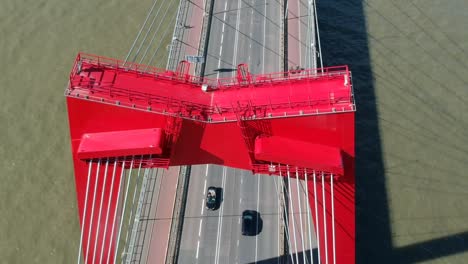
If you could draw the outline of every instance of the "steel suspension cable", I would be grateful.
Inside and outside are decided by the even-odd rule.
[[[335,234],[335,227],[334,208],[334,191],[333,178],[333,174],[331,174],[331,194],[332,220],[332,235],[333,243],[332,241],[333,247],[333,263],[336,264],[336,253]]]
[[[268,18],[267,18],[265,14],[263,14],[255,8],[255,6],[249,4],[244,0],[240,0],[243,2],[249,7],[257,13],[264,17],[265,17],[265,19],[272,23],[274,25],[278,28],[280,28],[280,25],[276,23],[272,20]],[[290,33],[288,33],[288,36],[290,36],[294,39],[298,41],[301,45],[302,46],[308,46],[298,38]],[[302,23],[301,20],[300,23]]]
[[[147,68],[152,64],[153,60],[160,48],[163,40],[166,39],[168,34],[169,34],[169,30],[167,30],[171,27],[166,27],[166,28],[163,34],[163,37],[159,39],[159,45],[158,43],[157,47],[153,53],[148,64],[148,66]],[[175,21],[176,17],[175,16],[171,19],[170,24],[171,24]]]
[[[99,263],[103,263],[102,259],[103,257],[104,248],[105,242],[106,241],[105,237],[107,233],[107,229],[109,217],[110,207],[112,199],[113,189],[115,179],[115,175],[117,166],[117,159],[114,160],[112,178],[110,190],[109,199],[107,205],[106,220],[105,218],[104,236],[103,241],[102,243],[100,256]],[[109,243],[109,249],[112,245],[112,240],[110,240]]]
[[[327,231],[326,212],[326,207],[325,188],[325,179],[324,181],[325,176],[323,172],[322,173],[322,195],[323,203],[322,201],[323,207],[323,212],[324,230],[324,244],[325,250],[324,250],[326,262],[326,264],[328,264],[328,244]]]
[[[131,177],[133,169],[134,159],[136,157],[132,156],[131,162],[129,170],[129,174],[127,178],[127,184],[125,194],[123,201],[123,207],[120,219],[120,225],[117,237],[116,243],[116,253],[118,253],[119,244],[122,228],[124,220],[126,206],[128,193],[130,184]],[[114,264],[116,263],[117,258],[114,258]]]
[[[155,31],[154,32],[149,44],[147,46],[144,53],[141,58],[139,62],[139,64],[141,64],[145,57],[150,47],[151,47],[156,36],[156,34],[159,30],[168,13],[169,9],[173,7],[174,3],[178,2],[176,0],[172,0],[171,4],[170,5],[168,4],[163,17],[162,18],[159,22],[159,23]],[[169,28],[167,25],[166,30]],[[171,21],[172,23],[172,18]],[[161,39],[162,41],[162,38]]]
[[[150,243],[147,248],[150,248],[154,232],[153,232],[155,224],[156,221],[152,221],[151,229],[150,233],[149,242]],[[154,214],[154,215],[156,219],[157,211],[157,207],[158,207],[161,190],[161,183],[159,186],[158,195],[156,201],[156,208]],[[155,175],[154,185],[156,185],[156,180],[157,182],[158,175],[160,172],[160,170],[153,168],[152,169],[152,170],[156,170]],[[150,263],[148,262],[149,256],[151,254],[147,254],[145,263]],[[162,172],[160,176],[159,174],[159,177],[163,178],[162,174],[163,174]],[[151,195],[154,195],[154,191],[153,194]],[[153,172],[152,173],[153,175]]]
[[[96,255],[97,243],[99,236],[99,232],[101,219],[102,207],[104,198],[106,183],[108,168],[109,162],[109,158],[107,158],[105,167],[104,174],[103,186],[101,192],[101,196],[99,208],[98,218],[97,229],[95,235],[95,239],[93,255],[93,259],[92,263],[95,263]],[[104,236],[106,235],[104,234],[103,234]]]
[[[83,240],[84,228],[86,221],[86,217],[87,205],[89,188],[90,180],[92,169],[92,160],[88,161],[88,172],[86,189],[85,196],[85,201],[84,208],[82,216],[81,226],[81,230],[79,246],[79,251],[77,263],[80,264],[81,264],[82,244]]]
[[[163,5],[160,5],[155,15],[154,16],[148,29],[147,29],[142,41],[141,41],[139,46],[137,50],[136,51],[135,55],[133,57],[132,62],[134,62],[138,56],[141,50],[141,49],[145,43],[148,36],[152,29],[155,22],[158,17],[159,13],[160,12]]]
[[[292,244],[290,240],[289,225],[288,214],[285,212],[284,216],[283,221],[285,225],[286,235],[287,241],[289,248],[292,248]],[[279,164],[280,182],[280,186],[282,190],[287,192],[286,187],[283,182],[284,179],[281,172],[281,167]],[[286,209],[287,204],[285,200],[284,194],[280,199],[280,203],[281,201]],[[294,264],[294,259],[292,255],[293,254],[289,254],[291,258],[291,262]],[[278,195],[279,198],[280,196],[280,194],[276,194]],[[275,183],[276,185],[276,180]]]
[[[98,181],[99,177],[99,173],[101,161],[101,159],[98,160],[97,168],[95,184],[94,189],[92,206],[91,213],[90,222],[90,226],[88,232],[87,247],[85,259],[85,263],[88,263],[89,248],[91,235],[92,229],[93,220],[94,214],[95,201],[97,190]]]
[[[297,166],[296,168],[296,181],[297,195],[299,207],[299,213],[301,236],[301,240],[303,256],[303,262],[307,264],[306,257],[304,246],[303,228],[302,213],[301,203],[299,183],[300,179],[299,178],[299,174]]]
[[[140,178],[141,169],[143,161],[143,156],[140,156],[140,162],[137,173],[137,177],[133,194],[132,202],[130,210],[130,213],[126,235],[124,242],[125,247],[126,247],[129,233],[130,229],[131,221],[132,220],[135,206],[136,195],[138,187],[139,178]],[[126,261],[128,257],[128,253],[125,258]],[[128,252],[129,251],[124,249],[127,254]],[[122,259],[122,263],[124,261],[123,257]]]
[[[296,253],[295,258],[296,256],[296,262],[299,263],[298,256],[297,244],[296,235],[295,223],[294,214],[293,204],[292,201],[293,195],[290,195],[289,194],[291,194],[291,187],[290,180],[291,182],[290,175],[289,166],[287,166],[288,187],[289,190],[288,195],[289,198],[291,210],[292,219],[293,227],[293,233],[295,248]]]
[[[307,172],[305,169],[305,181],[307,197],[307,210],[308,232],[309,238],[310,256],[311,262],[312,264],[314,263],[313,254],[312,256],[313,249],[312,244],[311,227],[312,225],[310,217],[311,216],[310,207],[309,196],[308,183],[308,179]]]
[[[316,173],[317,172],[313,171],[314,193],[315,211],[315,218],[317,242],[318,254],[319,263],[321,260],[320,255],[321,257],[320,248],[320,240],[319,227],[318,208],[317,196],[316,179]]]
[[[314,1],[310,0],[308,2],[307,10],[308,8],[307,32],[308,38],[308,46],[307,44],[308,52],[308,56],[307,54],[308,60],[308,68],[317,68],[316,63],[316,59],[314,63],[312,61],[312,57],[316,58],[315,57],[316,55],[315,48],[312,51],[312,47],[315,47],[315,39],[313,36],[315,35],[315,27],[313,26],[314,22],[314,17],[315,15],[311,6],[313,2]]]
[[[110,255],[113,248],[112,247],[114,241],[113,240],[114,233],[117,214],[118,209],[120,201],[120,196],[122,184],[123,178],[124,180],[125,170],[125,158],[123,158],[119,183],[118,191],[116,200],[116,204],[113,217],[111,233],[109,249],[108,250],[107,263],[109,263],[110,259]],[[115,249],[115,254],[114,258],[115,260],[117,256],[118,240]]]
[[[219,21],[232,29],[233,29],[238,32],[245,37],[250,40],[254,42],[255,43],[259,44],[260,46],[264,46],[262,43],[252,38],[245,33],[237,29],[233,26],[229,24],[226,23],[216,16],[214,16],[212,17],[216,19]],[[276,55],[281,57],[282,55],[278,53],[272,49],[266,46],[265,45],[265,49],[266,49]],[[288,62],[292,62],[292,61],[288,59]]]
[[[144,211],[146,210],[146,206],[150,206],[148,208],[147,214],[147,220],[150,217],[151,213],[151,206],[154,200],[155,189],[157,177],[157,169],[153,168],[151,168],[149,173],[149,188],[151,193],[151,197],[149,199],[150,202],[146,203]],[[145,225],[143,235],[142,243],[141,247],[144,247],[144,244],[146,240],[147,242],[146,238],[148,227],[149,221],[147,221],[145,221]],[[151,243],[151,238],[153,234],[153,228],[156,221],[152,221],[152,228],[150,234],[150,238],[149,243]],[[160,190],[158,190],[158,194],[156,204],[157,205],[159,201]],[[140,264],[142,260],[142,259],[141,255],[138,263]],[[149,196],[149,194],[148,193],[145,195],[147,200]],[[156,213],[157,207],[155,210],[155,214],[154,219],[156,219]],[[141,251],[139,252],[141,252],[145,249],[141,249]],[[147,259],[148,257],[149,253],[148,255],[147,253]],[[154,179],[153,183],[152,179]],[[143,263],[147,263],[149,262],[145,262]]]
[[[144,22],[137,35],[137,36],[134,41],[126,57],[125,58],[124,63],[126,63],[128,59],[136,44],[136,43],[140,36],[142,32],[144,27],[145,27],[148,20],[152,12],[158,1],[159,0],[154,0],[153,3],[152,7],[150,9]]]
[[[322,57],[321,44],[319,31],[318,18],[316,6],[316,0],[313,0],[314,4],[315,20],[316,28],[317,40],[319,49],[319,53],[320,61],[322,71],[323,73],[323,61]]]

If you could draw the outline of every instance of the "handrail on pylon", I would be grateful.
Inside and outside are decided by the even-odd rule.
[[[246,119],[273,118],[277,117],[311,115],[351,111],[355,110],[351,87],[350,73],[347,66],[338,66],[319,69],[296,70],[292,72],[282,72],[265,74],[251,75],[248,71],[247,65],[240,64],[238,71],[239,76],[219,79],[202,78],[188,74],[188,66],[186,62],[182,61],[176,72],[149,66],[141,65],[89,54],[79,53],[76,59],[70,77],[70,82],[66,92],[66,96],[79,97],[91,100],[120,105],[126,107],[177,116],[184,118],[206,122],[229,122],[236,121],[236,110],[231,107],[226,100],[224,104],[210,103],[201,93],[197,100],[193,100],[182,93],[171,95],[164,92],[154,93],[145,88],[137,89],[133,86],[117,84],[113,83],[122,74],[128,76],[132,75],[138,79],[162,81],[163,83],[180,84],[188,93],[194,89],[200,89],[203,84],[209,86],[215,90],[220,90],[220,94],[213,94],[218,98],[222,98],[223,92],[246,93],[251,91],[232,90],[247,87],[255,89],[264,88],[270,85],[276,85],[294,88],[295,84],[302,84],[302,91],[314,89],[314,81],[332,80],[337,87],[335,91],[321,90],[321,97],[313,98],[307,96],[291,98],[291,94],[287,91],[281,99],[274,96],[255,102],[247,108],[252,110],[242,116]],[[246,97],[240,101],[239,108],[245,108]],[[107,77],[103,78],[105,72]]]
[[[348,65],[327,67],[312,69],[304,69],[291,71],[270,73],[266,74],[252,74],[248,73],[248,69],[246,64],[240,64],[238,70],[240,69],[245,72],[242,75],[244,81],[249,81],[251,85],[261,84],[267,81],[272,83],[305,79],[324,79],[337,78],[345,75],[350,76]],[[133,71],[139,74],[152,75],[156,77],[166,78],[177,75],[177,73],[169,70],[141,64],[126,62],[121,60],[85,53],[79,53],[77,56],[70,74],[70,80],[79,72],[78,69],[82,62],[95,63],[100,66],[113,68],[118,70]],[[219,89],[239,88],[239,74],[235,77],[231,77],[215,79],[190,75],[188,71],[184,71],[186,77],[184,81],[197,85],[207,84],[212,87]]]

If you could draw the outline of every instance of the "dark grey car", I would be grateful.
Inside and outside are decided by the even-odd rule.
[[[253,210],[245,210],[242,214],[242,235],[247,236],[254,236],[259,234],[262,230],[262,220],[259,213]]]

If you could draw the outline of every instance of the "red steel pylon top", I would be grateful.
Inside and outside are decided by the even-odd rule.
[[[100,176],[99,169],[103,160],[123,176],[125,168],[137,166],[141,168],[199,164],[217,164],[250,170],[256,173],[283,175],[292,171],[295,177],[321,178],[322,185],[336,176],[340,180],[336,183],[339,202],[336,206],[335,215],[338,223],[336,246],[342,251],[336,258],[340,262],[354,260],[354,120],[355,106],[350,72],[347,66],[254,75],[249,73],[247,65],[241,64],[235,77],[216,80],[188,75],[189,63],[181,62],[176,72],[121,61],[83,53],[78,55],[73,66],[66,92],[79,213],[83,230],[90,230],[83,237],[86,247],[90,236],[100,243],[97,251],[109,249],[109,259],[114,259],[116,238],[107,233],[100,234],[92,224],[100,221],[85,214],[90,175]],[[104,209],[117,212],[118,204],[116,196],[119,192],[121,178],[114,176],[106,181],[110,184],[116,179],[114,188],[105,189],[105,180],[94,183],[109,199]],[[97,252],[92,250],[86,250],[87,256]],[[321,254],[332,255],[321,248]],[[323,218],[328,218],[324,205]],[[329,198],[322,198],[322,202],[329,203]],[[320,232],[325,233],[329,228],[323,227]],[[96,173],[92,168],[93,164],[97,164]]]

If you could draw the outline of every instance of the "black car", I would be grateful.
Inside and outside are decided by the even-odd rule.
[[[245,210],[242,215],[242,235],[249,236],[253,236],[257,235],[261,232],[262,228],[262,220],[259,213],[255,211],[251,210]]]
[[[219,208],[221,197],[220,198],[221,195],[220,188],[215,188],[217,187],[210,186],[207,191],[206,201],[206,205],[207,209],[211,210],[215,210]]]

